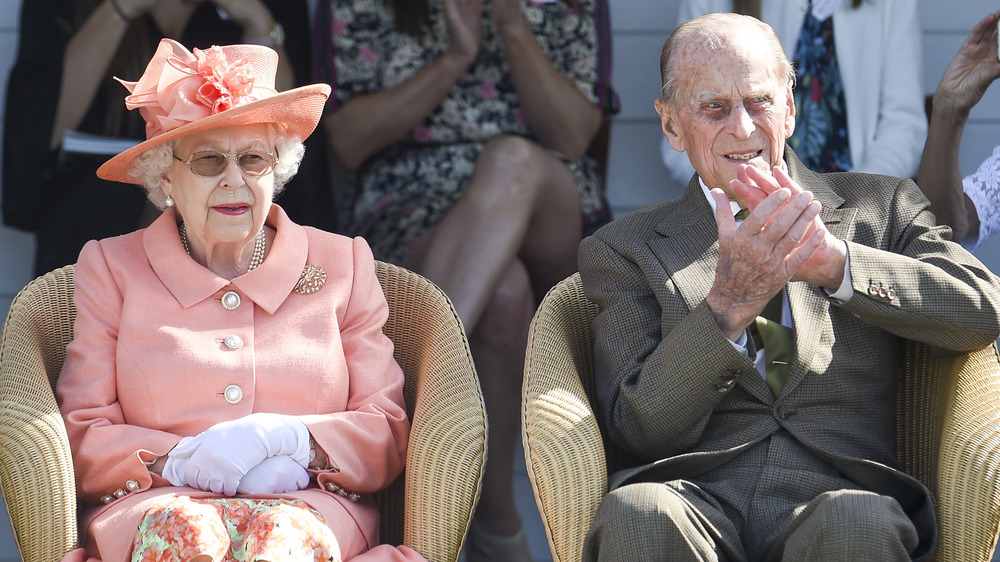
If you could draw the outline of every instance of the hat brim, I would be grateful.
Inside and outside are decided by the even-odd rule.
[[[314,131],[322,115],[331,90],[327,84],[314,84],[285,91],[266,98],[209,116],[176,128],[140,143],[114,156],[98,168],[97,174],[101,179],[126,183],[137,183],[136,179],[127,175],[128,168],[136,157],[153,147],[190,134],[227,127],[268,123],[276,123],[285,127],[288,132],[304,140]]]

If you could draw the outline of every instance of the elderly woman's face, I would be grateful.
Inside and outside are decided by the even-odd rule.
[[[189,238],[195,238],[204,245],[249,243],[262,228],[273,199],[274,183],[273,170],[267,170],[267,160],[275,151],[270,128],[266,125],[247,125],[219,129],[190,135],[180,139],[174,149],[175,158],[164,183],[164,192],[174,199],[177,211],[184,221]],[[263,175],[254,176],[264,170]],[[191,159],[191,165],[184,163]]]

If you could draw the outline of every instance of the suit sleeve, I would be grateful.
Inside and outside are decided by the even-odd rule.
[[[354,280],[349,303],[343,321],[341,334],[350,380],[350,397],[346,411],[322,415],[311,415],[302,417],[316,441],[326,452],[335,469],[319,473],[320,484],[331,482],[345,489],[360,493],[369,493],[383,489],[401,473],[405,460],[409,426],[402,394],[404,376],[393,355],[393,342],[381,331],[388,317],[388,306],[375,273],[373,256],[366,242],[358,237],[354,241]]]
[[[885,212],[888,218],[888,228],[880,229],[877,222],[858,221],[854,238],[848,245],[854,296],[844,307],[889,332],[908,339],[959,352],[981,348],[1000,338],[1000,280],[983,264],[959,244],[951,241],[948,228],[936,226],[927,201],[912,180],[899,180]]]
[[[719,329],[708,307],[704,302],[689,312],[682,298],[658,298],[646,273],[662,269],[646,261],[649,252],[633,251],[627,243],[615,246],[600,233],[583,240],[580,249],[580,271],[587,296],[599,306],[600,311],[594,323],[596,392],[601,414],[612,441],[637,459],[654,460],[685,452],[696,444],[717,404],[734,386],[740,376],[758,376],[750,359],[738,352]],[[672,290],[672,284],[666,279],[656,282],[667,291]]]

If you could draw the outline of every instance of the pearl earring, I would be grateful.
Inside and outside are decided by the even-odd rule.
[[[173,207],[175,203],[172,197],[168,196],[166,197],[165,203],[166,207]]]

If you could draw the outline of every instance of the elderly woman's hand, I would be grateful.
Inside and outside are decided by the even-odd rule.
[[[184,464],[184,481],[191,487],[231,496],[235,495],[240,482],[249,471],[267,458],[278,455],[287,455],[302,467],[306,467],[309,461],[309,431],[299,419],[293,416],[261,412],[214,425],[191,440],[175,447],[171,455],[179,457],[189,456]]]
[[[240,481],[237,492],[244,494],[279,494],[304,489],[310,483],[310,475],[298,462],[288,455],[277,455],[265,459],[248,471]]]

